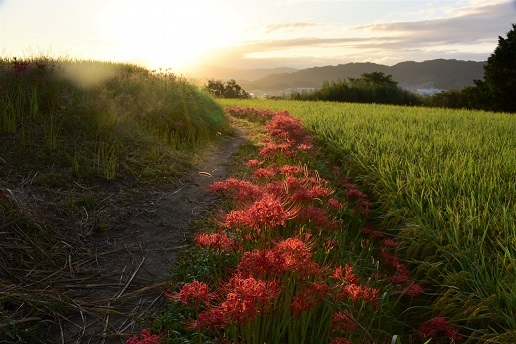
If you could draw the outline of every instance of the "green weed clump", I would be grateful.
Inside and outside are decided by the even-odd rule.
[[[286,101],[254,100],[223,100],[223,105],[287,110],[302,121],[326,147],[327,156],[361,180],[361,184],[376,200],[378,227],[395,235],[400,242],[395,250],[415,272],[415,276],[426,288],[427,302],[414,305],[406,310],[415,319],[433,316],[446,318],[459,325],[462,333],[467,333],[469,341],[513,342],[515,338],[516,300],[514,292],[516,288],[516,234],[514,196],[516,192],[516,143],[513,136],[516,131],[516,118],[510,114],[361,104],[309,103]]]
[[[44,342],[47,336],[42,333],[63,320],[67,309],[74,307],[64,286],[73,283],[74,274],[82,270],[89,258],[82,248],[82,239],[97,230],[104,230],[110,214],[100,214],[113,195],[113,190],[121,190],[127,195],[133,189],[147,184],[168,181],[191,164],[197,149],[215,140],[223,133],[230,133],[222,108],[200,89],[185,79],[168,72],[154,72],[129,64],[38,57],[23,60],[0,57],[0,342]]]

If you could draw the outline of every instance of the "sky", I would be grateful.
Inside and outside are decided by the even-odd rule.
[[[43,55],[55,57],[131,62],[150,68],[168,68],[182,72],[200,65],[213,65],[232,68],[265,68],[282,67],[305,68],[354,62],[371,62],[390,65],[405,61],[422,61],[440,58],[464,60],[485,61],[496,48],[499,36],[506,37],[516,19],[516,0],[451,0],[429,1],[408,0],[400,1],[378,0],[111,0],[0,0],[0,56],[5,57],[27,57]]]

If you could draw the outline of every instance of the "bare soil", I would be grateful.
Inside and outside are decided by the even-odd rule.
[[[217,196],[206,192],[210,183],[225,179],[234,164],[234,154],[245,141],[244,135],[240,133],[236,136],[223,139],[220,143],[207,149],[199,163],[190,171],[171,184],[167,185],[152,186],[135,192],[129,202],[125,202],[119,208],[116,222],[102,232],[91,235],[88,240],[87,245],[94,259],[92,264],[79,273],[73,286],[71,298],[79,300],[76,313],[60,323],[55,340],[64,343],[125,343],[130,333],[138,333],[141,329],[135,319],[147,312],[158,308],[168,301],[162,293],[170,276],[169,271],[174,264],[181,249],[185,247],[185,239],[193,236],[193,223],[216,206]]]

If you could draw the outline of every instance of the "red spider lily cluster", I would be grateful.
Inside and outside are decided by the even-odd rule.
[[[225,219],[224,226],[228,228],[235,228],[239,231],[244,226],[254,229],[259,234],[262,229],[272,228],[284,225],[286,220],[293,218],[297,212],[291,209],[287,209],[286,202],[282,202],[276,195],[266,193],[259,199],[244,209],[235,210],[226,215]]]
[[[30,63],[27,61],[21,61],[15,60],[13,61],[14,75],[17,76],[25,72],[30,67]]]
[[[235,241],[227,236],[227,234],[223,232],[218,233],[200,233],[196,235],[196,242],[200,247],[213,249],[214,251],[221,252],[228,252],[235,247]]]
[[[126,344],[159,344],[162,338],[160,335],[155,334],[151,334],[151,332],[149,329],[145,329],[138,335],[136,335],[129,338],[126,342]]]
[[[440,317],[435,317],[427,322],[420,325],[419,330],[420,337],[425,339],[434,338],[448,338],[455,342],[460,342],[464,340],[464,336],[460,335],[458,329],[450,325],[444,318]]]
[[[311,136],[307,134],[300,120],[292,117],[286,112],[284,112],[275,114],[266,126],[269,136],[261,141],[265,144],[260,151],[260,155],[265,158],[270,158],[276,153],[281,152],[285,157],[293,156],[302,152],[310,152],[313,147]]]
[[[204,283],[196,281],[191,282],[193,283],[186,283],[178,294],[174,294],[164,293],[168,298],[173,301],[180,301],[187,306],[191,306],[198,307],[202,304],[208,304],[209,302],[214,296],[213,294],[209,292],[209,286]]]
[[[344,188],[346,196],[347,196],[348,200],[355,202],[358,206],[359,213],[363,215],[367,215],[371,213],[371,208],[373,204],[368,200],[368,196],[364,193],[360,191],[357,185],[349,182],[349,178],[347,178],[341,182],[341,186]]]
[[[366,242],[373,241],[379,241],[380,248],[379,255],[386,267],[390,270],[391,274],[386,280],[396,286],[398,291],[403,294],[404,297],[415,297],[424,293],[424,289],[409,276],[409,270],[406,266],[396,255],[392,250],[399,244],[391,239],[385,239],[385,235],[382,233],[374,231],[368,228],[367,228],[361,232],[371,238],[366,240]]]
[[[220,334],[227,330],[223,337],[238,342],[245,341],[245,331],[234,330],[258,323],[262,325],[253,332],[257,338],[267,338],[257,333],[267,327],[262,324],[270,320],[270,325],[285,324],[286,328],[276,329],[278,333],[266,335],[284,336],[290,340],[299,332],[306,332],[307,326],[320,326],[321,322],[327,323],[321,333],[328,343],[350,343],[354,336],[364,342],[359,330],[364,328],[361,324],[382,308],[382,293],[401,294],[413,298],[422,294],[423,290],[410,276],[409,270],[395,254],[397,243],[386,235],[369,227],[357,233],[358,243],[375,261],[381,261],[382,270],[364,276],[360,270],[345,261],[331,261],[331,255],[340,257],[346,248],[342,238],[346,236],[345,213],[363,217],[365,226],[373,205],[366,194],[346,178],[336,187],[305,164],[302,159],[313,153],[312,138],[304,129],[300,121],[283,112],[242,108],[228,108],[227,113],[232,116],[249,118],[254,116],[264,123],[264,129],[268,134],[259,152],[260,158],[244,162],[250,171],[247,179],[232,178],[212,183],[208,192],[216,193],[227,200],[232,207],[216,221],[219,227],[215,233],[201,233],[196,236],[198,246],[213,253],[237,256],[237,261],[222,274],[211,290],[206,284],[196,281],[183,285],[179,292],[167,295],[170,299],[198,309],[197,317],[189,322],[189,327]],[[310,325],[307,318],[318,323]],[[338,175],[338,168],[334,168],[334,173]]]

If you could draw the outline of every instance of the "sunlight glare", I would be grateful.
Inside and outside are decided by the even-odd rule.
[[[139,0],[130,6],[124,6],[112,31],[114,45],[113,54],[118,59],[122,58],[134,62],[145,65],[150,68],[171,68],[175,70],[181,70],[189,67],[212,49],[228,45],[231,43],[233,36],[229,27],[224,25],[224,13],[217,13],[217,8],[208,3],[180,1],[162,1],[159,6],[150,6]]]

